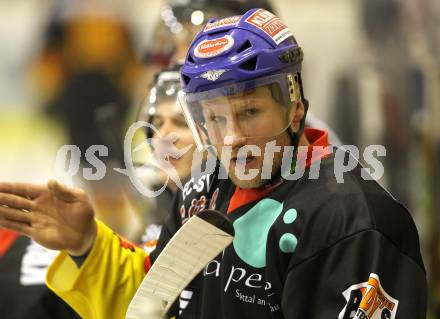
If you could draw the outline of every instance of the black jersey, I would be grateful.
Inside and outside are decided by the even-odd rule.
[[[344,182],[339,184],[334,172],[335,160],[334,151],[321,159],[319,178],[313,179],[308,177],[309,167],[299,180],[283,180],[262,189],[243,190],[235,187],[229,179],[219,179],[215,173],[187,182],[174,207],[175,214],[170,215],[161,234],[158,248],[152,255],[153,260],[171,237],[188,218],[205,208],[215,209],[229,215],[235,230],[235,237],[232,245],[208,264],[205,268],[182,293],[170,315],[185,319],[284,318],[393,319],[425,319],[426,313],[427,287],[426,276],[420,252],[417,230],[408,211],[375,181],[363,179],[360,164],[353,170],[344,174]]]
[[[49,250],[37,244],[24,236],[15,236],[11,233],[2,232],[0,235],[0,245],[4,248],[0,256],[0,318],[5,319],[61,319],[80,318],[66,303],[45,286],[45,281],[46,272],[48,267],[58,252]]]

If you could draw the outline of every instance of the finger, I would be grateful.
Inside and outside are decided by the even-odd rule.
[[[0,205],[7,206],[11,208],[13,208],[31,210],[34,206],[32,201],[26,198],[20,197],[15,195],[3,193],[0,193]]]
[[[82,196],[83,192],[79,189],[73,188],[68,187],[60,183],[59,183],[55,180],[50,180],[48,183],[48,187],[55,196],[60,199],[67,202],[73,202],[78,200],[80,196]]]
[[[25,235],[29,237],[31,237],[32,228],[28,224],[12,221],[0,219],[0,226],[1,228],[5,228],[10,230],[18,232]]]
[[[21,210],[7,207],[0,206],[0,218],[4,220],[19,222],[23,223],[32,224],[32,217],[31,213],[25,212]]]
[[[38,185],[27,183],[0,183],[0,193],[4,193],[13,194],[18,196],[25,197],[33,199],[39,196],[39,195],[45,188],[46,187],[42,185]]]

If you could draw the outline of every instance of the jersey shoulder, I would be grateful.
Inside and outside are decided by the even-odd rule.
[[[289,193],[286,197],[285,202],[286,209],[291,208],[297,212],[297,221],[294,227],[305,246],[302,253],[304,258],[329,247],[349,237],[365,231],[376,231],[393,243],[401,252],[417,260],[421,260],[417,230],[413,220],[408,210],[374,180],[368,180],[363,177],[361,165],[357,165],[354,169],[344,174],[343,183],[339,182],[335,175],[335,169],[334,156],[322,160],[318,179],[312,179],[306,175],[299,180],[290,182]],[[283,220],[279,224],[284,230]]]

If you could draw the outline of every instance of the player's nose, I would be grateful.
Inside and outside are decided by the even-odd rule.
[[[160,127],[159,132],[161,136],[161,138],[165,138],[176,131],[174,126],[171,120],[165,120],[162,126]],[[178,138],[178,134],[173,134],[173,136],[177,136]]]
[[[243,146],[246,142],[246,137],[237,121],[230,121],[229,123],[228,121],[227,129],[224,137],[223,144],[223,145],[227,146],[231,146],[233,148],[239,147]]]

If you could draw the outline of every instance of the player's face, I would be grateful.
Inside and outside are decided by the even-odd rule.
[[[249,95],[244,94],[240,96],[228,97],[220,97],[202,102],[203,113],[210,136],[220,158],[225,166],[229,168],[229,176],[234,184],[242,188],[253,188],[261,186],[270,181],[261,177],[266,146],[270,141],[275,141],[278,146],[287,146],[291,144],[290,136],[286,128],[286,119],[290,118],[289,109],[285,106],[279,104],[274,100],[268,87],[263,87],[255,90]],[[282,162],[282,152],[276,152],[272,161],[269,161],[269,168],[272,176],[278,172]],[[261,156],[253,156],[250,152],[242,154],[238,152],[244,145],[254,145],[260,148]],[[226,159],[221,155],[223,146],[228,146],[232,148],[231,158]],[[254,178],[247,180],[240,177],[244,174],[248,174],[251,169],[257,169],[258,173]]]
[[[177,136],[177,140],[174,142],[174,146],[179,149],[182,149],[192,144],[192,148],[178,159],[171,157],[168,158],[169,162],[174,166],[179,176],[179,178],[184,179],[190,175],[194,148],[195,149],[193,137],[187,125],[183,114],[179,105],[175,102],[177,101],[169,99],[162,102],[158,106],[152,123],[157,130],[153,136],[153,138],[160,139],[158,143],[154,145],[157,152],[162,152],[166,154],[167,150],[162,148],[167,147],[167,143],[165,141],[170,134]]]

